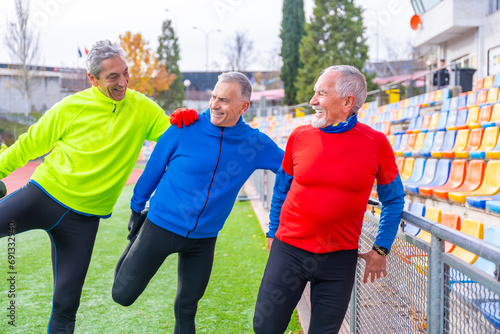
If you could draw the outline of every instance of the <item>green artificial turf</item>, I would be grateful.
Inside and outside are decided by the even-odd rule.
[[[116,205],[112,218],[101,221],[91,263],[83,290],[80,307],[77,316],[76,333],[172,333],[174,324],[173,305],[176,289],[177,271],[177,255],[168,257],[145,291],[131,307],[123,307],[113,302],[111,295],[114,267],[127,243],[126,236],[128,232],[126,226],[130,212],[129,205],[133,186],[126,186]],[[212,276],[206,292],[199,304],[196,320],[197,333],[253,333],[252,320],[257,292],[267,258],[264,236],[249,202],[237,202],[218,239]],[[44,231],[36,230],[16,235],[15,245],[16,255],[15,298],[8,298],[9,291],[7,254],[8,238],[0,239],[0,287],[0,309],[2,313],[0,319],[0,333],[45,333],[51,310],[52,286],[53,282],[50,255],[50,239]],[[16,326],[8,325],[8,303],[13,299],[16,304]],[[286,333],[302,333],[295,314]]]

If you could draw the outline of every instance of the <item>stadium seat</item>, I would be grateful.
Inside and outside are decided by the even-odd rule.
[[[408,128],[405,132],[409,134],[414,133],[419,133],[423,123],[424,117],[425,116],[417,116],[412,125],[412,120],[410,120],[410,123]]]
[[[500,214],[500,200],[495,200],[491,201],[487,201],[486,204],[486,208],[491,212],[495,213]]]
[[[407,198],[405,198],[404,211],[409,211],[411,207],[412,203],[412,201]]]
[[[476,106],[476,99],[478,92],[478,90],[474,90],[467,93],[467,108],[470,108]]]
[[[449,111],[454,110],[458,110],[458,96],[456,96],[451,98],[450,97],[450,102]]]
[[[462,160],[456,159],[451,162],[451,168],[450,166],[449,176],[445,184],[441,186],[425,186],[419,187],[419,194],[426,196],[432,196],[434,191],[434,190],[449,191],[457,188],[464,182],[466,174],[466,160]],[[447,191],[446,193],[446,199],[447,197]]]
[[[478,91],[477,92],[475,106],[480,106],[486,103],[488,95],[488,89],[482,89]]]
[[[489,89],[493,87],[494,76],[492,75],[485,77],[483,83],[483,88],[485,89]]]
[[[466,203],[473,207],[484,210],[486,207],[486,203],[489,201],[493,201],[500,200],[500,193],[490,196],[467,196],[466,199]]]
[[[460,110],[464,108],[467,108],[467,93],[460,93],[458,96],[457,110]]]
[[[483,127],[498,126],[500,125],[500,103],[496,103],[493,107],[490,119],[488,122],[481,123],[482,128]]]
[[[406,158],[404,161],[403,171],[400,177],[401,177],[402,182],[406,181],[407,180],[411,177],[412,174],[415,161],[415,158]]]
[[[414,163],[412,172],[411,176],[408,180],[404,181],[403,180],[403,184],[408,183],[414,183],[418,182],[422,178],[424,171],[426,163],[426,159],[422,158],[416,158]]]
[[[447,98],[442,100],[442,104],[441,107],[440,112],[446,112],[450,110],[451,103],[451,99],[449,98]]]
[[[458,110],[454,109],[451,109],[448,114],[448,116],[446,124],[444,129],[443,130],[451,129],[455,124],[457,120],[458,114]]]
[[[464,151],[464,150],[467,146],[469,138],[470,132],[470,130],[466,129],[461,129],[463,130],[458,130],[455,141],[455,145],[453,147],[450,151],[444,151],[442,152],[442,156],[446,158],[454,158],[456,152]]]
[[[427,129],[423,128],[421,132],[437,131],[436,130],[436,128],[438,124],[440,115],[440,112],[435,112],[430,115],[430,120]]]
[[[500,140],[497,140],[497,143],[495,147],[489,151],[485,152],[486,158],[493,159],[499,159],[500,157]],[[499,135],[500,137],[500,134]]]
[[[432,170],[427,171],[434,162],[430,160],[437,160],[435,159],[428,159],[426,165],[426,169],[422,178],[418,183],[414,184],[407,184],[406,189],[412,193],[419,194],[420,187],[424,187],[441,186],[445,184],[448,179],[450,171],[451,160],[447,159],[439,159],[435,168],[435,172],[431,175]]]
[[[448,127],[447,125],[447,129],[448,131],[452,130],[456,130],[463,129],[467,128],[466,121],[467,123],[468,115],[468,109],[466,108],[458,111],[457,114],[456,120],[454,125]]]
[[[458,192],[465,191],[472,191],[477,189],[481,184],[483,180],[485,171],[485,160],[471,160],[468,166],[464,182],[458,187],[454,189],[448,189],[444,188],[438,189],[433,189],[433,196],[443,199],[448,199],[449,192],[452,191]]]
[[[406,146],[408,141],[409,136],[410,135],[405,133],[401,135],[401,139],[400,142],[399,147],[396,147],[393,149],[396,156],[403,156],[403,152]]]
[[[476,92],[482,90],[484,87],[484,78],[480,78],[476,80],[475,87],[474,89]]]
[[[445,212],[442,215],[442,222],[441,220],[442,225],[443,225],[456,230],[460,230],[460,223],[461,219],[459,215],[455,213]],[[447,241],[445,241],[445,251],[446,253],[450,253],[455,247],[455,245]]]
[[[391,146],[391,148],[393,148],[395,139],[396,136],[392,134],[388,135],[387,134],[387,138]]]
[[[404,152],[403,155],[407,157],[411,156],[416,157],[420,155],[420,153],[419,153],[423,147],[427,133],[422,132],[417,134],[414,147],[413,148],[410,152]]]
[[[460,232],[479,239],[483,239],[484,235],[484,227],[482,223],[476,220],[470,219],[464,219],[461,224]],[[457,246],[449,253],[455,256],[463,261],[467,263],[472,264],[477,261],[479,255],[477,255]]]
[[[418,155],[425,157],[431,157],[431,148],[432,150],[434,144],[434,140],[436,132],[429,132],[425,134],[425,139],[422,148],[419,150]],[[436,133],[440,133],[443,131],[440,131]]]
[[[404,157],[397,157],[396,159],[396,163],[398,170],[399,174],[402,175],[405,159]]]
[[[448,118],[449,111],[441,111],[439,114],[438,121],[433,131],[439,131],[446,130],[446,126]]]
[[[484,302],[480,304],[480,308],[481,312],[483,315],[492,325],[494,327],[499,331],[500,331],[500,302]]]
[[[431,151],[431,156],[435,158],[439,158],[443,157],[443,152],[448,151],[450,151],[454,146],[457,132],[453,130],[454,131],[447,131],[445,132],[443,142],[441,148],[437,151],[433,149]]]
[[[424,204],[423,203],[413,202],[409,211],[413,214],[417,216],[425,216],[426,208]],[[416,236],[420,233],[420,228],[410,224],[406,224],[405,228],[404,226],[404,231],[409,234]]]
[[[499,73],[495,75],[493,81],[492,87],[500,87],[500,73]]]
[[[428,132],[429,127],[430,127],[433,114],[428,114],[423,116],[422,125],[420,128],[421,129],[416,129],[413,131],[419,131],[416,133],[424,132]]]
[[[473,125],[478,123],[480,109],[478,106],[474,106],[474,107],[469,108],[468,112],[467,119],[464,126],[459,126],[460,129],[464,128],[468,128],[470,129]]]
[[[394,139],[391,144],[391,145],[393,149],[393,150],[397,150],[399,147],[401,140],[402,135],[400,134],[396,135],[394,135]]]
[[[411,151],[412,151],[414,146],[415,146],[417,135],[417,133],[410,133],[407,141],[406,146],[403,151],[403,155],[406,156],[411,156]]]
[[[436,173],[437,161],[437,159],[430,158],[432,159],[427,159],[425,165],[422,177],[417,181],[415,182],[408,182],[404,183],[405,190],[418,194],[418,187],[421,186],[426,185],[431,182],[432,182]]]
[[[488,90],[488,94],[486,102],[486,104],[493,104],[497,102],[499,102],[499,87],[493,87]]]
[[[460,191],[456,190],[448,193],[448,198],[453,201],[461,203],[465,203],[465,198],[468,196],[490,196],[500,192],[500,161],[494,160],[490,160],[487,164],[483,181],[480,186],[476,189],[471,191]]]
[[[483,128],[475,128],[471,130],[470,129],[470,134],[469,139],[467,143],[467,146],[461,151],[456,151],[455,153],[455,157],[458,158],[468,158],[469,156],[469,152],[472,151],[476,151],[480,146],[482,141],[483,133],[484,132]]]
[[[472,123],[468,124],[469,129],[476,128],[482,127],[483,122],[484,124],[489,123],[491,117],[492,111],[492,105],[483,105],[480,109],[478,119],[476,123]]]
[[[410,247],[404,251],[404,255],[418,271],[425,275],[427,274],[427,267],[428,257],[420,255],[421,251],[415,247]],[[426,207],[425,218],[436,222],[441,224],[442,214],[441,209],[434,207]],[[431,243],[431,233],[430,233],[422,229],[416,237],[428,243]]]
[[[489,127],[485,128],[485,129],[481,145],[476,151],[469,151],[469,157],[475,159],[484,159],[486,156],[486,152],[492,151],[495,147],[497,143],[499,135],[499,126]]]

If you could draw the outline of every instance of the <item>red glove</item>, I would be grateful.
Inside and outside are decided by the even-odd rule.
[[[173,125],[177,125],[179,129],[180,128],[184,126],[188,126],[194,124],[195,121],[199,119],[199,116],[196,110],[192,109],[184,108],[179,108],[174,111],[170,117],[170,123]]]

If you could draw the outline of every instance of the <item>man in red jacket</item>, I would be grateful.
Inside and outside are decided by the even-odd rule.
[[[268,243],[270,254],[258,295],[254,319],[254,329],[257,334],[280,334],[284,332],[307,282],[311,282],[311,317],[309,334],[337,333],[342,323],[349,301],[355,277],[357,257],[363,258],[367,262],[363,282],[386,276],[386,258],[396,234],[403,209],[405,195],[391,147],[385,135],[357,121],[357,113],[367,96],[365,77],[353,66],[342,65],[329,67],[322,72],[314,88],[315,93],[310,103],[315,111],[311,125],[300,126],[292,132],[288,141],[282,166],[277,175],[271,207]],[[358,255],[358,242],[368,199],[375,180],[382,209],[378,235],[371,251]]]

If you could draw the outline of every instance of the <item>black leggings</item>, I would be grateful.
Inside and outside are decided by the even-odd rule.
[[[294,309],[300,299],[307,282],[311,282],[311,318],[308,334],[327,334],[338,333],[347,309],[355,277],[357,258],[357,250],[346,250],[322,254],[308,252],[282,242],[275,238],[272,244],[271,251],[258,294],[253,322],[255,334],[282,334],[286,329]]]
[[[188,334],[195,333],[195,318],[198,302],[202,297],[207,287],[211,272],[214,256],[214,251],[217,237],[210,238],[194,239],[183,237],[158,226],[146,219],[136,238],[132,238],[118,262],[115,272],[115,278],[112,293],[114,301],[124,306],[130,306],[139,297],[168,255],[178,252],[178,277],[177,292],[174,304],[175,325],[173,334]]]
[[[24,187],[0,201],[0,237],[5,237],[9,234],[9,227],[14,228],[10,232],[19,233],[35,229],[44,229],[51,238],[52,250],[52,263],[54,279],[53,306],[47,332],[51,334],[60,333],[74,333],[76,315],[85,278],[89,265],[100,218],[93,216],[87,216],[76,213],[60,205],[43,192],[39,187],[32,183],[29,183]]]

